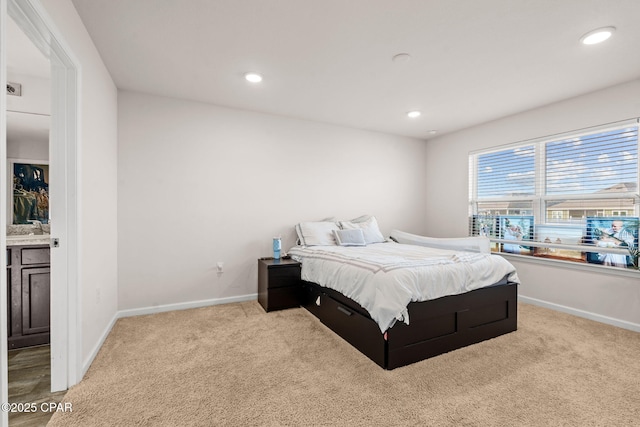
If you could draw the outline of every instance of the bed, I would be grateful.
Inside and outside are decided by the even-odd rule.
[[[384,239],[374,223],[375,233],[367,235],[371,221],[354,222],[350,224],[336,223],[337,229],[330,224],[324,224],[326,229],[310,238],[301,222],[296,228],[301,243],[289,250],[290,256],[301,262],[302,299],[300,304],[328,327],[384,369],[393,369],[517,330],[517,288],[519,280],[513,266],[501,257],[489,254],[487,239],[430,239],[395,230],[389,239]],[[350,227],[363,229],[364,233],[352,233],[356,238],[338,234]]]

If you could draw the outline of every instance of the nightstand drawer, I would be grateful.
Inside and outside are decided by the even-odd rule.
[[[300,273],[301,269],[299,264],[292,264],[283,266],[273,265],[269,267],[270,273],[270,279],[283,278],[289,278],[300,279]]]
[[[281,268],[277,267],[273,268],[269,268],[268,275],[268,289],[291,286],[295,286],[299,285],[300,281],[300,276],[301,270],[299,266],[289,266],[286,268]]]
[[[295,307],[299,307],[300,303],[300,287],[296,286],[292,286],[288,287],[285,287],[273,289],[269,289],[265,305],[264,307],[267,312]]]

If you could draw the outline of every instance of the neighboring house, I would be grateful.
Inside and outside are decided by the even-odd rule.
[[[586,201],[562,201],[550,202],[547,207],[550,218],[562,222],[594,216],[634,216],[636,201],[632,198],[615,198],[613,199],[598,199]],[[482,202],[482,211],[493,215],[532,215],[531,203],[520,201],[504,201],[502,202]],[[619,184],[597,192],[594,194],[601,194],[627,192],[635,192],[637,187],[637,183],[630,182]],[[511,196],[518,197],[518,194],[511,194]]]
[[[635,204],[637,203],[633,198],[627,199],[594,200],[586,206],[584,202],[568,201],[555,203],[549,207],[552,217],[559,220],[567,220],[598,216],[602,217],[607,216],[634,216],[635,212]],[[602,194],[625,191],[630,192],[636,191],[638,184],[631,182],[619,184],[597,192],[598,194]]]

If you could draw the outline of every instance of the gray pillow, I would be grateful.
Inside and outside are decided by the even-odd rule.
[[[364,236],[362,229],[348,229],[344,230],[333,230],[334,236],[336,241],[338,245],[343,246],[365,246],[366,244]]]

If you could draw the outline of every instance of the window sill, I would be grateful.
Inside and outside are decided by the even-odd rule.
[[[494,252],[491,254],[502,256],[507,260],[511,259],[515,261],[569,269],[584,271],[611,276],[619,276],[640,279],[640,270],[620,268],[616,267],[604,266],[593,264],[560,260],[548,258],[542,258],[529,255],[523,255],[501,252]]]

